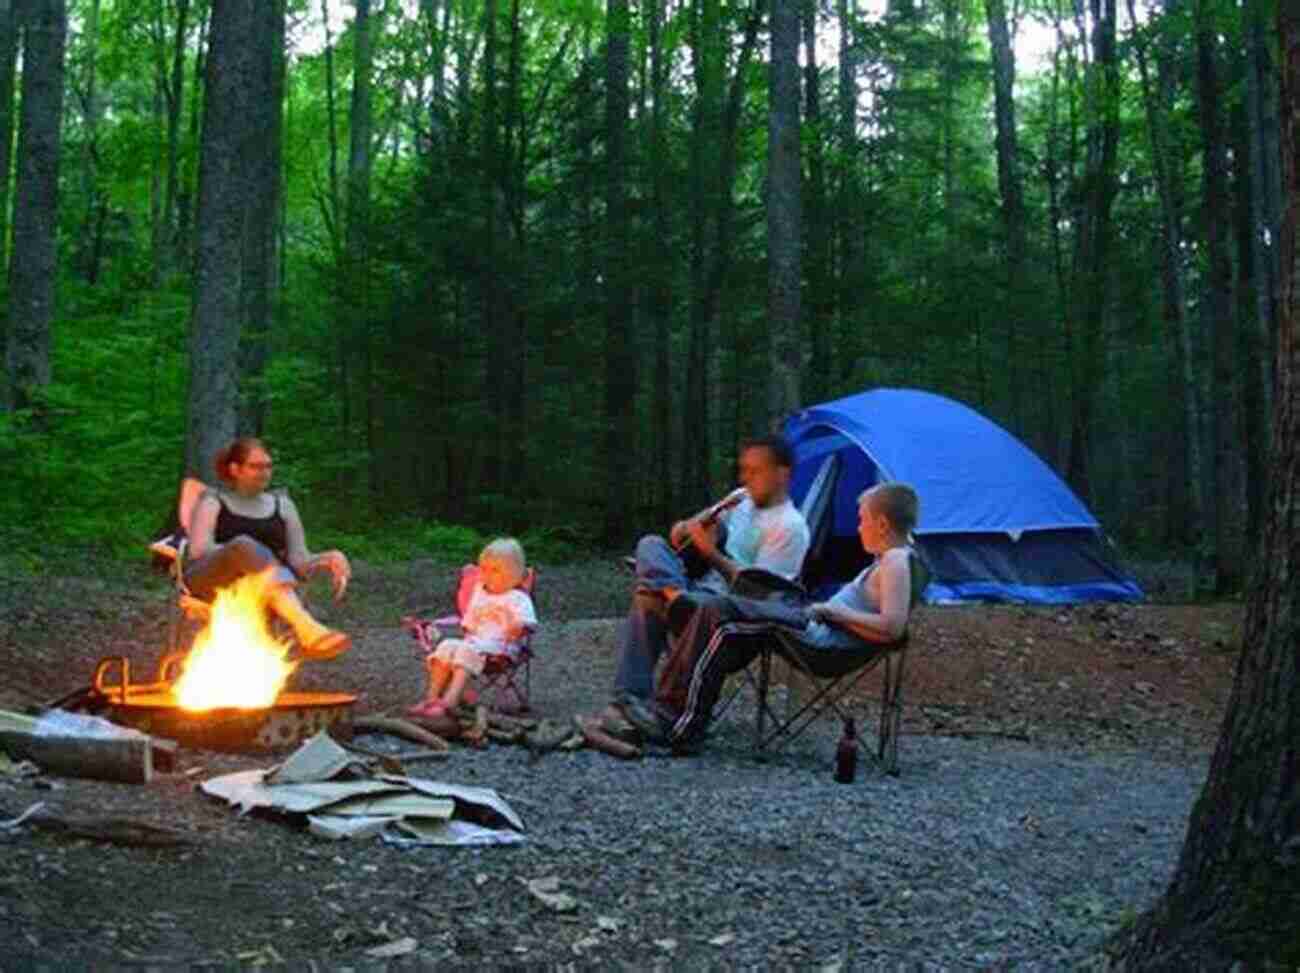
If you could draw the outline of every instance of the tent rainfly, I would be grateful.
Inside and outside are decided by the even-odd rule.
[[[1117,566],[1095,517],[1052,470],[1032,450],[994,422],[959,402],[921,390],[880,388],[807,408],[788,419],[784,430],[796,453],[791,495],[800,504],[820,472],[835,490],[824,523],[812,525],[814,538],[809,583],[816,587],[846,580],[865,562],[856,537],[856,499],[863,489],[884,481],[906,481],[917,490],[922,507],[914,539],[934,575],[924,599],[931,603],[986,601],[1055,604],[1100,601],[1136,601],[1144,597],[1140,587]]]

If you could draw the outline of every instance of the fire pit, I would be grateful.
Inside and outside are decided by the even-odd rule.
[[[182,708],[176,697],[170,675],[177,659],[169,656],[160,666],[156,682],[131,684],[129,659],[118,655],[100,660],[95,673],[94,689],[105,708],[105,714],[111,721],[196,748],[223,751],[271,751],[291,748],[325,728],[350,721],[355,696],[343,693],[281,692],[270,706],[253,708],[219,707],[198,710]],[[115,669],[119,678],[110,682]]]
[[[342,693],[311,693],[286,691],[287,681],[299,663],[290,659],[291,643],[271,630],[267,593],[272,582],[270,571],[247,576],[216,592],[205,625],[188,651],[163,657],[153,683],[133,684],[128,659],[117,655],[99,661],[92,690],[112,721],[192,746],[216,750],[273,750],[292,747],[326,727],[348,720],[355,696]],[[109,681],[115,668],[119,677]]]

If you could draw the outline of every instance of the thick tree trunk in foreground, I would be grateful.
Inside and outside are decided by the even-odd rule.
[[[13,226],[13,248],[9,268],[9,323],[7,365],[13,406],[19,410],[33,406],[40,390],[51,382],[51,327],[56,291],[58,189],[67,20],[64,0],[31,0],[23,8],[24,65]]]
[[[241,256],[247,210],[241,144],[247,133],[249,109],[246,96],[253,86],[248,76],[253,46],[251,32],[260,0],[217,0],[213,4],[206,72],[199,184],[196,278],[190,340],[190,381],[186,470],[201,477],[211,477],[211,462],[216,450],[235,435],[239,392],[237,362],[241,316]]]
[[[1115,968],[1136,970],[1263,969],[1293,970],[1300,965],[1300,746],[1300,583],[1300,347],[1296,342],[1296,324],[1300,316],[1295,240],[1300,188],[1296,166],[1300,116],[1300,15],[1287,13],[1284,3],[1278,16],[1284,78],[1281,110],[1283,174],[1286,188],[1281,247],[1281,298],[1278,334],[1270,500],[1257,557],[1234,686],[1207,781],[1193,809],[1176,873],[1162,899],[1130,929],[1116,936],[1107,948]]]

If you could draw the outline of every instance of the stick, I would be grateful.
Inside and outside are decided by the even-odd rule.
[[[617,739],[601,730],[597,721],[575,715],[574,720],[577,727],[589,745],[604,752],[622,759],[633,759],[640,758],[643,754],[641,748]]]
[[[405,719],[381,716],[366,716],[352,719],[353,732],[373,732],[391,735],[424,745],[430,749],[449,750],[449,745],[443,738]]]
[[[535,762],[548,753],[558,748],[567,740],[575,735],[571,727],[558,727],[544,720],[541,725],[534,731],[526,735],[523,741],[530,753],[529,763]]]
[[[195,841],[188,833],[169,827],[121,817],[87,818],[65,818],[43,810],[27,816],[23,822],[46,830],[66,834],[70,836],[137,847],[169,847],[191,844]]]

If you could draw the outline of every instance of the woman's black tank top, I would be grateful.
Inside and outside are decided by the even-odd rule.
[[[225,543],[239,535],[246,535],[266,546],[282,561],[287,563],[287,525],[281,513],[279,495],[274,496],[274,509],[270,516],[261,518],[249,517],[238,514],[228,508],[222,496],[218,493],[219,511],[214,530],[215,543]]]

